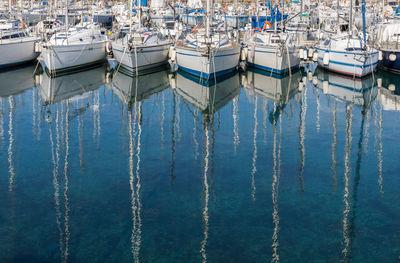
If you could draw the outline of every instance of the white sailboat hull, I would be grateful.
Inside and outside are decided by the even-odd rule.
[[[86,67],[93,64],[98,63],[104,60],[106,52],[105,49],[106,41],[101,41],[103,42],[98,42],[86,44],[62,45],[63,46],[52,45],[48,46],[44,45],[42,48],[42,54],[44,65],[47,71],[51,74],[58,72],[63,72]]]
[[[8,67],[33,61],[37,58],[39,54],[35,52],[35,43],[38,41],[32,37],[31,39],[27,40],[4,41],[0,42],[0,68],[4,67]]]
[[[179,68],[191,74],[204,79],[212,79],[233,71],[236,70],[239,62],[240,50],[240,46],[235,46],[226,48],[214,49],[210,49],[210,53],[209,55],[205,49],[200,49],[184,47],[179,47],[179,45],[176,49],[176,57]]]
[[[256,46],[249,45],[248,58],[248,64],[253,67],[272,72],[278,74],[284,74],[289,73],[289,70],[296,70],[299,68],[300,60],[297,53],[298,53],[295,48],[290,48],[279,51],[276,47],[260,46],[254,45]]]
[[[318,48],[318,65],[321,67],[334,72],[360,78],[372,73],[376,69],[378,62],[378,52],[370,52],[366,54],[365,53],[355,52],[335,51],[323,49]],[[324,60],[325,53],[329,53],[329,60]]]
[[[143,70],[163,65],[167,63],[170,43],[160,45],[144,46],[135,48],[128,50],[122,45],[113,41],[113,50],[114,58],[125,68],[131,71]]]

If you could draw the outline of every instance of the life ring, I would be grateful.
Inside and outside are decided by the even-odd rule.
[[[255,32],[259,31],[259,28],[253,28],[251,32],[252,37],[253,36]]]
[[[263,26],[263,28],[264,30],[269,29],[273,28],[272,27],[271,23],[268,21],[266,21]]]
[[[193,33],[194,32],[200,29],[201,28],[197,26],[193,28],[191,32]]]

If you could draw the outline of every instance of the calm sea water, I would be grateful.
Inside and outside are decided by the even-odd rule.
[[[34,66],[0,73],[0,262],[338,262],[399,262],[400,252],[400,157],[400,76],[380,73],[361,82],[318,71],[311,78],[300,72],[282,79],[254,71],[228,76],[215,85],[202,85],[197,80],[181,74],[170,76],[165,70],[135,78],[119,73],[110,76],[103,67],[52,79],[44,75],[33,77]]]

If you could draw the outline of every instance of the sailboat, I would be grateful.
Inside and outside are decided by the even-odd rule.
[[[68,0],[67,1],[65,11],[65,30],[62,32],[54,34],[50,39],[42,45],[42,66],[51,76],[55,76],[57,74],[84,68],[97,64],[105,60],[106,50],[106,37],[102,33],[98,24],[94,23],[81,21],[79,24],[69,29],[68,16]]]
[[[169,48],[171,44],[171,41],[165,37],[162,33],[149,27],[143,27],[141,24],[141,1],[139,1],[138,13],[139,17],[139,22],[133,27],[130,23],[129,33],[119,34],[122,36],[112,41],[112,46],[114,57],[120,65],[130,71],[134,71],[138,72],[144,70],[160,66],[167,63]],[[132,14],[132,9],[130,9],[130,17]]]
[[[215,30],[211,27],[212,17],[210,6],[210,0],[207,0],[206,26],[205,29],[196,27],[184,37],[176,43],[175,49],[176,51],[176,61],[180,69],[185,71],[200,78],[208,80],[213,79],[236,70],[238,66],[240,53],[240,45],[235,40],[230,37],[226,31]]]
[[[256,30],[252,29],[251,36],[247,42],[248,47],[247,58],[249,66],[253,67],[274,73],[283,75],[299,69],[300,60],[299,55],[299,51],[296,46],[296,41],[295,34],[288,34],[277,27],[277,20],[279,19],[283,24],[282,17],[278,17],[278,10],[273,17],[270,18],[274,20],[274,26],[268,21],[263,22],[261,30]]]
[[[366,42],[367,40],[365,18],[365,0],[362,1],[363,19],[363,38],[356,36],[353,31],[353,14],[353,4],[351,0],[349,12],[350,12],[349,29],[348,33],[337,34],[335,37],[329,37],[323,42],[317,46],[318,56],[318,65],[321,67],[331,71],[350,76],[354,78],[361,78],[373,72],[377,68],[379,54],[377,50],[368,46]]]
[[[5,68],[9,67],[23,64],[28,63],[34,61],[38,57],[39,53],[35,52],[35,45],[39,42],[39,38],[27,30],[23,24],[16,20],[0,20],[0,68]]]

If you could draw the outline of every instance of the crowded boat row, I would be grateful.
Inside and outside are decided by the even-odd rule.
[[[400,72],[400,50],[398,46],[400,41],[400,9],[391,5],[373,6],[362,1],[361,6],[357,6],[351,1],[331,5],[293,1],[287,5],[277,2],[258,3],[247,6],[236,3],[226,6],[219,6],[206,0],[205,8],[200,0],[189,0],[187,4],[167,5],[166,0],[152,0],[149,8],[145,0],[130,2],[128,6],[121,4],[109,5],[103,2],[90,5],[82,2],[58,4],[38,7],[38,3],[31,4],[31,13],[35,10],[44,18],[34,25],[24,16],[28,11],[8,3],[8,9],[0,9],[0,68],[8,67],[38,60],[47,73],[51,76],[89,67],[104,62],[107,57],[116,70],[126,70],[137,74],[146,70],[168,64],[174,69],[178,68],[201,79],[210,80],[239,69],[245,70],[248,66],[280,75],[291,74],[299,68],[300,64],[309,61],[317,62],[321,68],[355,78],[361,78],[374,72],[378,65],[388,70]]]

